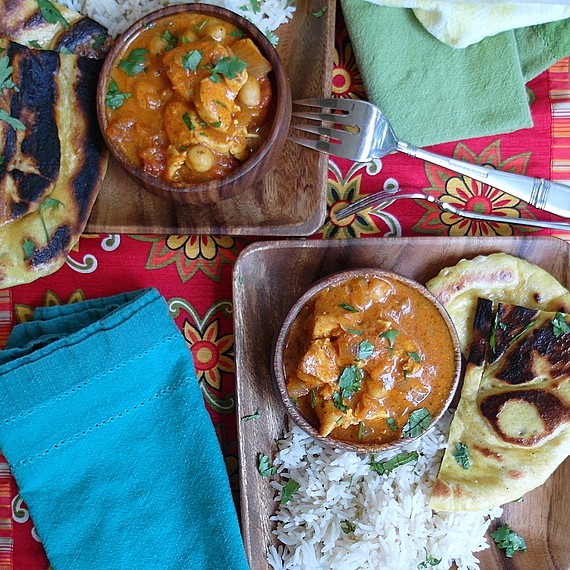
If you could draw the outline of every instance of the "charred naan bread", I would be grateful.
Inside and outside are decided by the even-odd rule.
[[[0,58],[7,58],[10,64],[4,76],[9,82],[0,95],[0,143],[3,160],[0,166],[0,288],[29,282],[59,268],[83,231],[107,167],[108,157],[97,122],[96,111],[96,86],[101,65],[98,60],[50,51],[29,49],[16,43],[3,40]]]
[[[436,510],[455,511],[485,509],[515,500],[544,482],[570,453],[570,314],[543,311],[481,299],[477,304],[472,348],[469,356],[460,402],[451,426],[448,444],[432,494],[430,507]]]
[[[550,311],[570,312],[570,292],[566,289],[551,275],[541,268],[524,260],[505,253],[497,253],[485,256],[479,256],[471,260],[463,260],[454,266],[443,270],[426,284],[427,288],[438,298],[449,314],[456,328],[464,356],[468,355],[471,344],[472,329],[477,299],[481,297],[506,303]]]
[[[93,20],[68,8],[49,0],[0,0],[0,37],[8,39],[26,46],[38,49],[55,50],[99,59],[104,58],[110,48],[112,41],[108,35],[106,28]]]

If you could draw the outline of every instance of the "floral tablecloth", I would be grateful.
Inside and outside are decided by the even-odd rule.
[[[232,320],[231,271],[240,251],[255,239],[224,236],[134,235],[101,235],[84,235],[68,257],[64,267],[55,274],[28,285],[0,291],[0,347],[4,344],[11,327],[30,318],[35,306],[73,303],[82,300],[150,286],[157,287],[163,295],[193,354],[204,397],[218,433],[236,499],[238,486],[234,351]],[[464,220],[436,209],[431,204],[403,201],[338,222],[334,214],[343,205],[380,188],[389,186],[441,196],[462,208],[529,218],[556,219],[509,196],[463,176],[459,176],[401,154],[395,154],[369,164],[357,164],[335,159],[330,161],[327,195],[328,215],[321,229],[312,239],[379,236],[444,235],[494,235],[549,234],[570,240],[570,234]],[[535,127],[506,135],[444,144],[431,148],[437,152],[494,168],[570,182],[570,86],[568,82],[568,60],[563,60],[531,82],[528,87]],[[25,504],[21,500],[6,463],[0,459],[0,570],[41,570],[49,566]],[[341,24],[337,32],[332,90],[335,97],[365,97],[348,38]],[[82,505],[69,505],[69,516],[76,517]]]

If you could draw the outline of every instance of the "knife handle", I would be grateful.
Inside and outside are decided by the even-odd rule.
[[[409,155],[443,167],[470,177],[525,201],[535,207],[563,217],[570,217],[570,186],[539,178],[534,178],[523,175],[491,169],[446,157],[415,147],[407,143],[399,141],[396,149]]]

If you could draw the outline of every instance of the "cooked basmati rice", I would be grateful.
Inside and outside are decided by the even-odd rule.
[[[283,488],[290,477],[300,485],[289,502],[278,506],[272,519],[276,522],[275,534],[281,545],[277,548],[269,546],[268,563],[276,570],[331,570],[336,568],[344,570],[403,570],[414,569],[429,556],[441,560],[439,564],[425,567],[439,569],[450,568],[454,562],[459,570],[477,570],[480,564],[474,554],[488,547],[485,534],[492,519],[501,515],[501,508],[469,513],[437,513],[426,507],[446,444],[451,414],[447,414],[436,427],[419,440],[404,447],[401,451],[418,451],[418,463],[407,463],[382,476],[370,469],[369,455],[337,451],[322,445],[297,427],[292,428],[279,443],[280,449],[274,461],[283,482],[272,481],[278,503]],[[348,520],[356,528],[351,532],[342,531]],[[375,461],[393,456],[376,454]]]
[[[181,0],[59,0],[60,3],[90,17],[107,28],[113,37],[122,32],[141,17],[160,8],[170,5],[188,3]],[[278,41],[274,30],[291,19],[295,10],[294,0],[209,0],[208,3],[224,7],[235,12],[249,20],[257,26],[274,44]]]

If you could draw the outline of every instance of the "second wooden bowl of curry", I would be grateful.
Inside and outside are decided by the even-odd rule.
[[[213,203],[233,197],[255,184],[274,166],[285,141],[291,117],[291,94],[284,68],[275,49],[259,29],[239,15],[220,7],[199,3],[170,6],[145,16],[121,35],[106,58],[100,77],[97,101],[98,118],[106,144],[125,170],[149,191],[169,201],[187,204]]]
[[[363,452],[376,452],[394,449],[419,437],[433,426],[447,409],[457,388],[461,371],[461,355],[457,334],[449,317],[437,299],[419,283],[390,272],[372,268],[364,268],[335,273],[317,282],[297,301],[288,314],[277,338],[273,356],[273,374],[282,400],[291,418],[311,436],[340,449]]]

